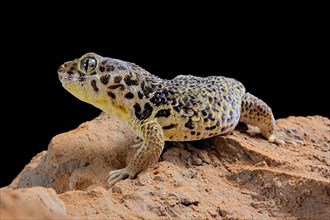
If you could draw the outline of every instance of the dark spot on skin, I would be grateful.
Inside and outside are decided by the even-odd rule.
[[[187,139],[187,136],[184,136],[184,139]]]
[[[211,104],[213,100],[213,98],[209,96],[208,99]]]
[[[109,96],[113,99],[117,98],[116,97],[114,93],[110,91],[107,93],[108,95]]]
[[[199,132],[197,132],[197,136],[198,136],[202,133]]]
[[[136,103],[133,107],[134,108],[136,117],[139,118],[140,116],[141,108],[140,104]]]
[[[174,99],[172,99],[172,104],[171,102],[172,106],[175,106],[177,103],[178,102]]]
[[[127,86],[136,85],[134,86],[138,85],[138,81],[131,78],[133,77],[129,75],[126,75],[124,79],[125,82]]]
[[[186,127],[190,129],[194,129],[192,120],[191,119],[190,117],[188,121],[188,122],[185,123],[185,127]]]
[[[139,99],[142,99],[143,98],[143,94],[139,91],[138,90],[138,95]]]
[[[208,127],[204,128],[207,130],[214,130],[216,127],[216,125]]]
[[[156,92],[153,97],[152,97],[150,101],[154,104],[154,105],[159,106],[162,104],[166,104],[168,100],[168,96],[169,96],[167,91],[165,90],[164,90],[160,92]]]
[[[218,109],[213,107],[212,110],[215,112],[219,112],[219,110]]]
[[[96,74],[95,70],[94,72],[90,73],[90,75],[96,75]]]
[[[220,126],[220,121],[217,121],[216,125],[214,126],[218,126],[216,127]]]
[[[83,72],[79,71],[78,72],[80,77],[84,77],[85,75]]]
[[[146,87],[142,90],[144,94],[148,99],[150,92],[151,94],[154,90],[150,87]]]
[[[105,67],[104,66],[100,66],[99,68],[100,72],[104,72],[105,71]]]
[[[170,136],[169,139],[173,139],[174,136]]]
[[[122,76],[118,75],[114,77],[114,83],[120,83],[122,80]]]
[[[142,112],[141,106],[137,103],[133,106],[133,107],[135,111],[135,115],[140,121],[141,119],[141,121],[146,119],[150,117],[151,114],[153,109],[151,105],[148,103],[145,104],[144,109]]]
[[[161,127],[165,130],[168,130],[173,128],[177,125],[173,124],[171,124],[169,125]]]
[[[191,109],[186,107],[185,105],[183,108],[183,109],[186,114],[190,114],[191,113]]]
[[[155,90],[153,88],[146,86],[144,80],[141,84],[141,88],[144,95],[148,98],[149,98],[149,94],[153,92]]]
[[[113,66],[108,66],[106,70],[108,72],[114,71],[115,69],[115,67]]]
[[[221,119],[223,124],[224,122],[225,124],[226,117],[225,113],[222,113]]]
[[[221,132],[225,132],[223,131],[227,130],[227,127],[222,127],[221,130]]]
[[[159,117],[169,117],[171,114],[170,109],[162,109],[158,111],[155,116],[156,118]]]
[[[101,77],[100,80],[104,85],[108,84],[110,77],[109,75],[105,75]]]
[[[71,75],[75,73],[72,71],[67,71],[67,74]]]
[[[178,106],[174,106],[173,109],[178,112],[180,112],[180,107]]]
[[[195,131],[191,131],[191,134],[194,135],[197,133]]]
[[[208,115],[208,119],[212,120],[213,121],[216,119],[214,118],[212,113],[209,113]]]
[[[203,116],[207,116],[207,111],[203,110],[202,109],[202,114]]]
[[[121,90],[123,90],[124,86],[122,84],[119,84],[115,85],[111,85],[107,87],[112,90],[116,89],[120,87]]]
[[[146,103],[144,107],[144,113],[145,119],[149,117],[150,117],[151,114],[153,110],[152,106],[148,103]]]
[[[186,108],[190,108],[189,109],[194,106],[193,105],[194,102],[190,100],[186,102]]]
[[[204,122],[208,122],[210,120],[208,118],[204,118]]]
[[[96,84],[96,82],[97,81],[93,80],[92,79],[91,84],[95,92],[98,92],[99,90]]]
[[[131,99],[134,98],[134,94],[130,92],[129,91],[126,95],[125,93],[125,98],[127,99]]]
[[[126,67],[122,66],[121,66],[116,67],[120,70],[126,70]]]

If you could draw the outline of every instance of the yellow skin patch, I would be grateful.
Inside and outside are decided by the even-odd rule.
[[[127,167],[110,172],[108,180],[110,187],[120,180],[128,177],[133,178],[140,172],[149,167],[157,161],[163,149],[165,141],[189,141],[207,138],[227,133],[234,129],[239,121],[259,127],[262,134],[268,141],[280,144],[285,143],[274,135],[275,127],[275,121],[271,109],[261,100],[246,92],[244,86],[237,80],[220,76],[200,77],[188,75],[180,75],[171,80],[161,79],[151,74],[135,64],[115,59],[100,56],[94,53],[87,53],[80,58],[67,62],[60,66],[58,72],[59,78],[64,88],[78,98],[125,122],[135,130],[143,142]]]

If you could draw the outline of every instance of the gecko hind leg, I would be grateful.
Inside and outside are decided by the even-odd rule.
[[[271,109],[266,103],[249,93],[246,93],[242,98],[242,104],[241,109],[240,122],[242,122],[253,126],[257,126],[260,130],[262,136],[266,138],[269,142],[277,144],[286,144],[284,143],[296,144],[296,142],[288,137],[275,131],[276,123]]]

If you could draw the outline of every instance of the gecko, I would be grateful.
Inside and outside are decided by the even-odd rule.
[[[137,174],[151,166],[157,162],[163,150],[165,141],[191,141],[204,139],[228,133],[234,129],[239,122],[258,127],[262,136],[270,142],[278,144],[285,144],[284,140],[275,134],[276,123],[271,108],[262,100],[247,92],[243,84],[235,79],[222,76],[215,76],[201,77],[189,75],[179,75],[172,79],[163,79],[156,76],[139,66],[133,63],[101,56],[95,53],[87,53],[81,57],[64,63],[58,68],[58,77],[63,87],[74,96],[83,101],[93,105],[110,115],[123,121],[134,130],[141,141],[138,149],[127,166],[121,169],[110,171],[108,178],[108,182],[111,187],[120,180],[128,178],[135,178]]]

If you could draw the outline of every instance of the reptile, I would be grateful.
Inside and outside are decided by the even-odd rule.
[[[109,173],[108,182],[110,186],[125,178],[133,178],[139,173],[157,162],[163,150],[165,141],[194,141],[228,133],[234,129],[239,122],[259,127],[261,135],[270,142],[281,144],[286,142],[275,134],[276,123],[271,108],[264,102],[246,91],[242,83],[234,79],[221,76],[200,77],[189,75],[180,75],[170,80],[157,77],[136,64],[116,59],[104,57],[94,53],[87,53],[81,57],[64,63],[58,68],[58,75],[63,87],[72,94],[78,98],[125,122],[136,132],[141,141],[137,151],[129,163],[125,168],[114,170]]]

